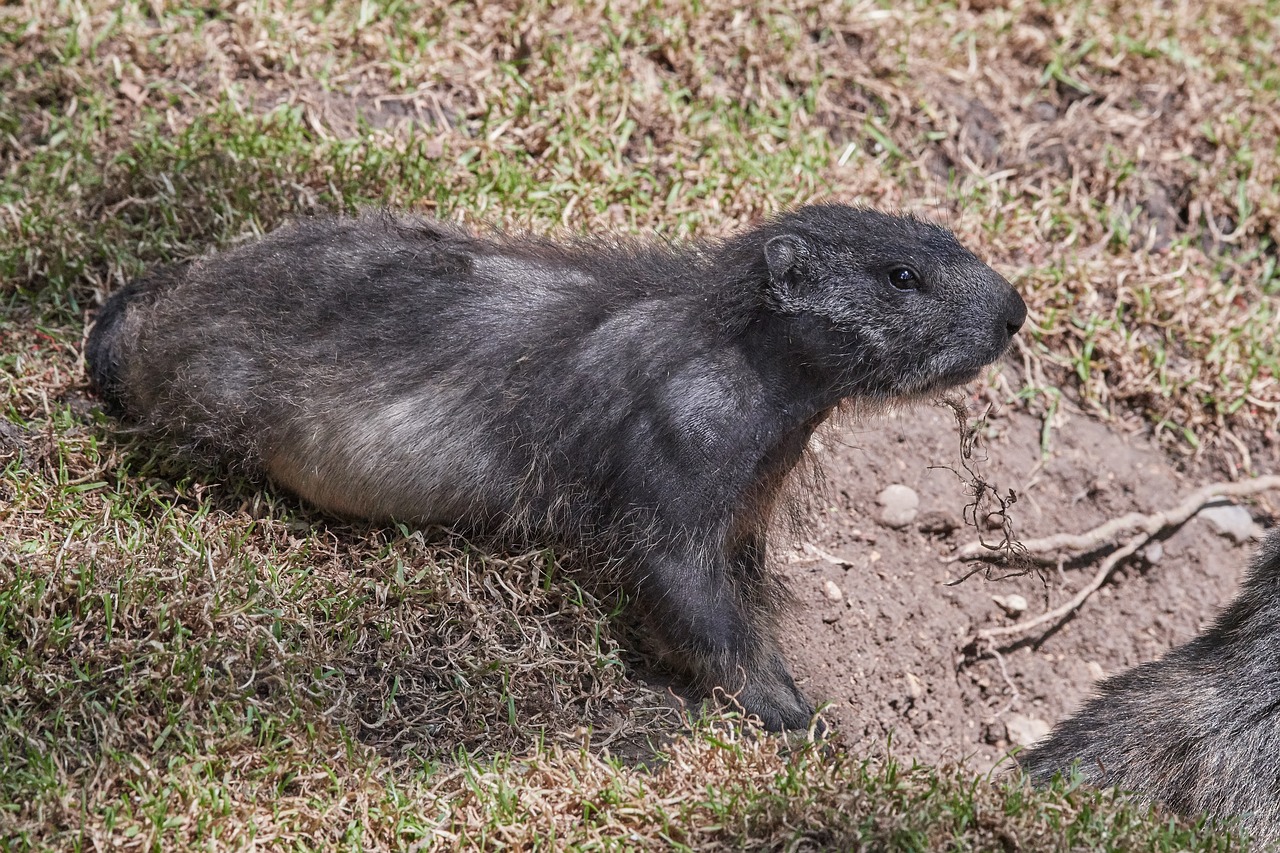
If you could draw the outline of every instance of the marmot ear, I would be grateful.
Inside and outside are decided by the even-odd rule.
[[[809,255],[809,246],[800,236],[793,234],[783,234],[772,238],[765,243],[764,252],[769,271],[768,292],[779,307],[793,310],[799,307],[797,298],[803,278],[805,263]]]

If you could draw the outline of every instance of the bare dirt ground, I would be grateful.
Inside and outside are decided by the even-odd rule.
[[[1005,579],[976,575],[954,586],[945,585],[972,566],[946,560],[976,533],[961,523],[965,502],[964,483],[948,467],[957,464],[959,439],[952,411],[940,406],[918,408],[835,432],[825,467],[831,490],[785,567],[799,599],[786,627],[798,679],[813,698],[830,703],[827,713],[844,742],[861,754],[883,752],[930,762],[962,761],[980,771],[1000,761],[1019,738],[1018,727],[1055,723],[1078,708],[1097,679],[1154,658],[1197,633],[1233,597],[1253,546],[1235,544],[1198,516],[1166,538],[1155,563],[1135,556],[1062,627],[1003,653],[1004,673],[997,658],[965,654],[966,641],[976,629],[1015,621],[992,597],[1022,594],[1030,617],[1065,601],[1093,575],[1096,560]],[[979,473],[1002,490],[1013,487],[1019,499],[1009,512],[1018,538],[1082,531],[1128,511],[1151,512],[1170,507],[1188,491],[1223,477],[1208,467],[1173,458],[1142,435],[1128,435],[1085,414],[1067,412],[1055,419],[1045,456],[1041,456],[1041,419],[1021,410],[1009,409],[992,417]],[[877,494],[892,483],[906,484],[920,495],[919,518],[901,530],[880,524]],[[1265,495],[1249,507],[1255,518],[1269,526],[1274,508]],[[1275,458],[1255,459],[1260,474],[1276,471]],[[827,581],[834,583],[843,597],[834,602]]]

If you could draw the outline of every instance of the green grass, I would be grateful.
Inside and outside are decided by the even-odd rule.
[[[1280,80],[1274,57],[1277,3],[1210,4],[1202,14],[1093,2],[1030,3],[976,13],[930,3],[735,7],[682,1],[660,7],[579,4],[571,17],[543,3],[417,8],[408,3],[260,4],[238,21],[231,5],[174,8],[156,20],[149,4],[32,2],[0,9],[0,435],[0,847],[14,849],[283,847],[289,849],[502,846],[967,849],[1234,849],[1237,839],[1068,785],[1044,793],[954,769],[911,767],[740,733],[714,718],[685,735],[662,697],[634,682],[604,602],[578,589],[549,553],[494,554],[448,534],[336,524],[253,485],[174,467],[161,450],[134,443],[86,405],[80,350],[85,322],[105,295],[154,263],[195,257],[314,211],[389,205],[490,226],[712,239],[780,208],[825,198],[916,210],[943,219],[1026,293],[1034,321],[1015,389],[1046,413],[1046,430],[1064,392],[1139,413],[1189,447],[1229,448],[1228,431],[1256,448],[1277,412],[1277,142],[1266,124]],[[1148,249],[1154,184],[1174,196],[1168,246]],[[995,116],[1003,138],[993,160],[977,139],[975,101]],[[1066,123],[1037,129],[1031,117],[1043,101]],[[1073,130],[1062,153],[1043,140]],[[1150,98],[1174,98],[1157,119]]]

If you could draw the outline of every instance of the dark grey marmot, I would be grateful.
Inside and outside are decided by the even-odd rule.
[[[948,230],[918,219],[835,205],[803,208],[721,243],[680,247],[594,240],[564,245],[533,237],[480,237],[441,222],[384,214],[302,221],[245,246],[135,281],[104,305],[87,345],[90,376],[107,401],[141,428],[259,473],[336,515],[475,528],[581,548],[606,578],[629,589],[650,640],[704,690],[721,686],[770,729],[807,727],[814,709],[794,685],[774,633],[783,588],[767,563],[767,533],[781,489],[817,426],[845,400],[874,407],[926,397],[971,379],[1002,354],[1025,318],[1025,305],[1008,283],[960,245]]]
[[[1043,784],[1075,765],[1088,783],[1101,787],[1116,786],[1186,816],[1240,817],[1242,828],[1264,847],[1280,843],[1280,531],[1273,531],[1260,547],[1238,597],[1207,631],[1155,662],[1144,664],[1104,681],[1082,710],[1060,724],[1044,742],[1018,758],[1035,783]]]

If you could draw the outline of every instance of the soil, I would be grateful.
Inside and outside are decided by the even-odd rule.
[[[976,528],[964,525],[965,483],[949,466],[959,467],[960,441],[953,413],[944,407],[920,407],[837,432],[823,464],[831,488],[799,545],[782,559],[798,600],[784,627],[798,683],[816,701],[829,703],[826,712],[841,742],[860,754],[885,754],[932,763],[961,762],[980,773],[1000,762],[1019,739],[1019,728],[1053,725],[1079,707],[1097,679],[1156,657],[1199,632],[1234,595],[1253,546],[1233,544],[1198,516],[1163,540],[1163,555],[1129,561],[1060,628],[1001,654],[1003,660],[966,654],[967,639],[978,629],[1033,616],[1066,600],[1095,574],[1096,559],[1013,577],[976,575],[948,587],[974,565],[947,561],[956,548],[976,538]],[[1127,435],[1082,413],[1056,417],[1042,458],[1041,419],[1023,411],[1009,411],[990,419],[983,457],[973,468],[1003,493],[1013,487],[1018,499],[1008,512],[1019,540],[1064,531],[1080,532],[1128,511],[1152,512],[1170,507],[1193,488],[1224,477],[1207,470],[1192,473],[1147,438]],[[894,483],[907,485],[919,494],[919,518],[903,529],[892,529],[879,523],[878,493]],[[992,598],[1017,593],[1030,605],[1022,617],[1010,616]],[[1266,525],[1275,509],[1265,496],[1249,509]],[[1258,473],[1274,473],[1276,460],[1254,458]],[[1000,532],[984,531],[984,538],[999,540]]]

